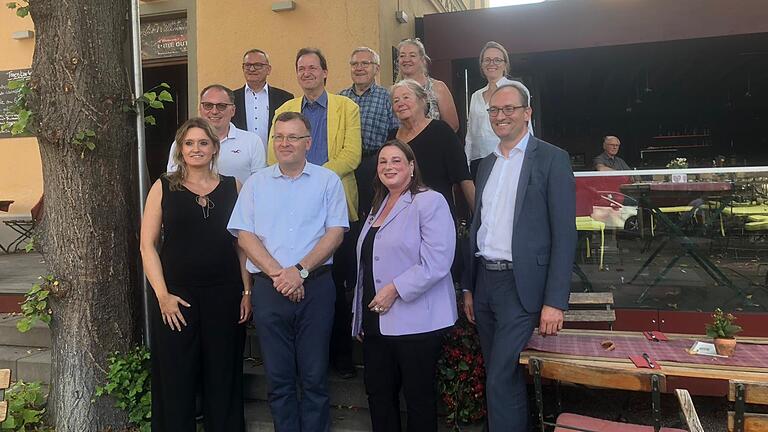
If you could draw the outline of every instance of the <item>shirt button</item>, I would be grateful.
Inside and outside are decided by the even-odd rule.
[[[377,283],[381,283],[381,280],[380,279],[376,279],[375,282]]]
[[[375,261],[379,261],[380,259],[378,256],[374,258]]]
[[[292,232],[293,231],[292,227],[290,230],[289,228],[289,232]]]

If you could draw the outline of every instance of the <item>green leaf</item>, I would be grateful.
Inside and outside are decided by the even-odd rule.
[[[148,115],[147,117],[146,115],[144,120],[146,124],[151,125],[156,125],[156,120],[154,116],[152,115]]]
[[[9,415],[6,420],[2,423],[2,429],[7,429],[14,430],[16,427],[16,423],[14,417],[11,415]]]
[[[19,89],[23,87],[26,81],[27,80],[9,80],[7,84],[8,89],[11,90],[15,90]]]
[[[15,9],[17,7],[17,3],[15,2],[8,2],[10,3],[6,3],[6,7],[10,9]]]
[[[96,135],[95,131],[88,129],[87,129],[84,131],[86,136],[91,137],[95,137]]]
[[[31,328],[31,320],[25,317],[19,320],[16,325],[17,326],[17,330],[23,333],[28,332]]]
[[[94,142],[90,141],[86,141],[85,144],[86,148],[87,148],[92,151],[95,150],[96,146]]]
[[[157,109],[162,109],[164,108],[164,104],[161,102],[157,100],[154,100],[149,103],[150,108],[151,107]]]
[[[158,85],[158,86],[162,88],[169,89],[172,87],[168,84],[164,82],[163,82]]]
[[[29,8],[27,7],[20,7],[16,9],[16,15],[22,18],[26,17],[29,13]]]
[[[158,100],[168,102],[173,102],[173,98],[171,94],[166,90],[163,90],[158,96]]]
[[[145,98],[147,102],[152,102],[156,100],[157,98],[157,94],[154,92],[145,92],[144,94],[144,98]]]
[[[84,132],[80,131],[78,131],[75,135],[75,139],[80,141],[84,139],[85,137],[85,136]]]

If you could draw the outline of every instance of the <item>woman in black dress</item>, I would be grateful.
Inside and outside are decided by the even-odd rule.
[[[391,89],[392,106],[401,126],[389,133],[388,140],[397,139],[410,145],[421,170],[423,182],[428,187],[442,194],[450,205],[451,213],[455,216],[455,205],[452,192],[453,185],[459,185],[470,208],[474,208],[475,188],[470,176],[465,154],[458,137],[453,130],[445,121],[428,118],[428,95],[419,83],[411,79],[404,79],[393,85]]]
[[[245,332],[243,324],[251,317],[250,278],[244,267],[244,257],[226,227],[237,197],[239,185],[233,177],[219,176],[215,169],[220,143],[213,129],[203,118],[192,118],[182,125],[176,135],[176,152],[173,156],[179,171],[163,175],[152,187],[147,198],[141,229],[141,253],[145,271],[154,291],[156,300],[152,309],[152,431],[195,432],[195,394],[202,387],[204,423],[206,432],[244,431],[244,419],[242,389],[242,354]],[[162,243],[159,254],[157,248],[162,237]]]

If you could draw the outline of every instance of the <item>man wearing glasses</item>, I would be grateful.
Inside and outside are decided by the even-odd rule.
[[[267,78],[271,71],[268,55],[260,49],[252,49],[244,53],[242,67],[246,85],[234,91],[236,112],[231,122],[238,128],[255,133],[260,137],[266,148],[275,110],[287,101],[294,97],[292,93],[267,84]]]
[[[353,235],[358,217],[358,194],[355,171],[360,162],[361,152],[361,134],[360,111],[358,105],[348,98],[328,93],[325,87],[328,71],[326,58],[320,50],[315,48],[302,48],[297,53],[295,63],[298,83],[304,94],[287,102],[276,111],[276,115],[289,111],[301,112],[307,119],[311,126],[312,145],[307,152],[307,159],[310,163],[328,168],[339,176],[345,192],[350,226],[350,231],[344,235],[344,240],[334,256],[333,277],[336,288],[338,322],[347,324],[340,334],[349,339],[351,305],[347,301],[347,291],[351,291],[354,285],[355,263],[355,239]],[[335,367],[342,376],[348,378],[354,375],[351,354],[351,345],[347,343],[346,348],[335,349],[334,358]],[[272,164],[276,161],[275,144],[270,140],[268,154],[268,164]]]
[[[277,163],[253,175],[243,186],[227,226],[247,255],[247,268],[254,276],[253,291],[254,321],[256,325],[268,383],[268,396],[275,431],[327,432],[330,428],[330,404],[327,381],[328,351],[335,297],[335,289],[330,270],[333,252],[340,244],[348,225],[347,206],[341,181],[333,171],[309,162],[306,157],[314,144],[310,123],[301,113],[288,111],[277,114],[271,139]]]
[[[501,86],[491,94],[488,111],[491,127],[500,140],[494,152],[482,159],[478,169],[474,216],[470,229],[469,242],[473,259],[463,280],[465,311],[468,319],[477,325],[487,376],[486,392],[488,411],[487,421],[489,432],[528,430],[527,392],[523,370],[519,365],[519,357],[537,325],[541,335],[554,335],[562,328],[564,313],[568,306],[573,262],[577,236],[575,225],[575,184],[568,153],[529,134],[528,125],[532,112],[527,99],[527,89],[520,82]]]
[[[265,166],[265,156],[264,145],[259,136],[250,132],[236,128],[231,121],[236,111],[234,101],[234,93],[228,88],[219,84],[213,84],[204,88],[200,95],[199,114],[211,124],[220,140],[220,152],[217,169],[221,174],[235,177],[240,183],[244,183],[249,176]],[[173,158],[176,142],[174,141],[171,146],[168,159],[167,172],[174,172],[177,168]]]

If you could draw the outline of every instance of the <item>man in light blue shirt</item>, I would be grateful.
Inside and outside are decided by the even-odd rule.
[[[283,112],[276,117],[272,136],[277,164],[255,173],[243,186],[227,227],[248,256],[247,269],[254,274],[253,292],[254,315],[269,385],[269,400],[275,431],[311,431],[326,432],[330,430],[329,400],[327,383],[328,353],[335,302],[335,289],[330,270],[333,255],[349,226],[346,200],[340,179],[333,171],[306,161],[306,155],[312,144],[309,121],[301,114],[296,112]],[[296,393],[299,379],[302,391],[301,397]]]

